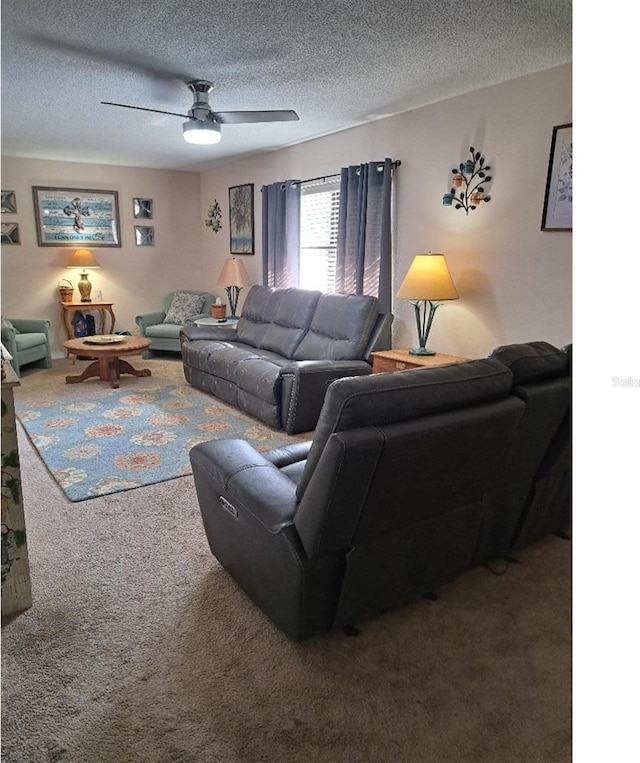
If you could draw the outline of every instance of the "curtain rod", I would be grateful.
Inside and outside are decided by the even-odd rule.
[[[339,177],[341,176],[341,173],[335,173],[333,174],[325,175],[313,178],[302,180],[297,180],[292,182],[292,185],[296,185],[308,183],[320,180],[326,180],[330,178]],[[401,165],[401,160],[396,160],[391,163],[391,167],[394,169]],[[262,193],[262,187],[261,190]]]
[[[313,182],[319,180],[326,180],[330,178],[339,177],[341,176],[341,173],[333,173],[335,174],[325,175],[313,178],[303,180],[293,181],[292,184],[293,185],[303,184]],[[391,167],[395,169],[397,167],[401,165],[401,160],[396,160],[391,163]],[[383,162],[378,162],[381,164]]]

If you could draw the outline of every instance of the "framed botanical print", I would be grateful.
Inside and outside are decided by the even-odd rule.
[[[121,247],[118,192],[71,188],[33,187],[34,203],[38,246],[72,247],[81,244],[93,247]]]
[[[543,231],[572,231],[573,181],[572,152],[572,124],[565,124],[553,127],[551,147],[549,160],[541,229]]]
[[[246,184],[229,188],[230,245],[230,254],[254,254],[254,207],[253,202],[254,184]]]

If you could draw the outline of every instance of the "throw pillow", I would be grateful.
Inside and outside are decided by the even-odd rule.
[[[20,333],[13,325],[9,320],[2,317],[1,320],[1,327],[4,328],[13,329],[17,335]]]
[[[187,319],[201,313],[205,300],[205,295],[194,294],[186,292],[175,292],[170,306],[163,321],[165,323],[169,323],[183,325]]]

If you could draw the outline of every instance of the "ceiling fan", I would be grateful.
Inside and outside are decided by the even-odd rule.
[[[188,83],[188,87],[193,95],[193,104],[187,114],[166,111],[118,103],[101,101],[102,104],[177,116],[187,119],[183,124],[183,136],[186,141],[193,144],[208,145],[218,143],[221,139],[221,124],[253,123],[283,121],[296,121],[300,119],[294,110],[238,111],[216,112],[212,111],[209,101],[209,96],[213,89],[213,84],[206,80],[193,80]]]

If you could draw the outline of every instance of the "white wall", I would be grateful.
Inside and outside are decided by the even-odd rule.
[[[101,290],[105,300],[113,301],[117,330],[135,330],[135,316],[141,312],[158,309],[165,294],[177,288],[201,288],[200,196],[198,175],[194,173],[12,158],[4,157],[2,161],[2,188],[16,191],[18,214],[3,215],[3,220],[19,222],[21,245],[2,245],[2,315],[10,317],[43,317],[52,320],[52,352],[60,356],[64,351],[62,344],[66,338],[60,315],[58,282],[65,277],[75,286],[74,299],[80,298],[77,286],[79,271],[66,269],[67,259],[76,247],[38,247],[31,186],[80,188],[118,191],[122,247],[98,247],[91,249],[102,268],[88,273],[93,290]],[[153,202],[153,220],[133,220],[133,197],[151,198]],[[150,247],[135,246],[134,223],[154,226],[155,245]]]
[[[215,280],[229,252],[228,187],[248,183],[255,184],[256,256],[242,256],[255,283],[261,281],[261,185],[289,178],[307,178],[338,172],[342,166],[389,157],[402,161],[394,180],[396,217],[394,292],[399,285],[416,253],[444,252],[461,299],[443,305],[436,316],[429,344],[440,351],[470,357],[484,356],[499,344],[541,339],[560,345],[571,341],[572,233],[540,231],[552,127],[571,121],[571,65],[566,65],[291,147],[219,165],[203,167],[201,174],[7,158],[3,159],[2,189],[16,190],[19,214],[2,217],[20,223],[22,246],[2,246],[2,312],[5,316],[50,318],[55,329],[54,352],[60,353],[65,336],[60,322],[57,283],[70,273],[63,268],[71,248],[37,247],[31,189],[35,185],[118,190],[120,199],[123,247],[94,249],[102,268],[90,274],[92,285],[114,302],[118,329],[134,329],[134,315],[157,307],[164,294],[177,288],[199,288],[227,298]],[[492,168],[491,202],[465,216],[464,212],[442,206],[442,195],[450,188],[451,168],[466,158],[471,145],[481,151]],[[135,195],[154,199],[155,247],[134,246],[132,200]],[[395,301],[394,347],[408,347],[417,343],[412,306],[404,300]],[[217,198],[223,210],[223,229],[217,234],[204,225],[207,208]]]
[[[571,340],[571,232],[540,232],[552,126],[571,122],[571,65],[567,65],[461,96],[434,105],[283,149],[204,170],[201,175],[203,220],[208,205],[216,198],[223,208],[223,229],[217,234],[203,227],[204,282],[214,284],[224,258],[229,257],[228,186],[255,183],[256,256],[242,256],[256,283],[261,280],[261,185],[290,178],[309,178],[336,172],[343,166],[390,157],[403,163],[396,173],[395,292],[416,253],[444,252],[461,298],[438,309],[429,344],[440,351],[471,357],[484,356],[499,344],[541,339],[561,346]],[[450,187],[451,169],[469,156],[470,145],[481,151],[492,168],[491,200],[469,214],[442,206],[442,196]],[[402,299],[395,304],[394,346],[403,347],[417,344],[412,306]]]

